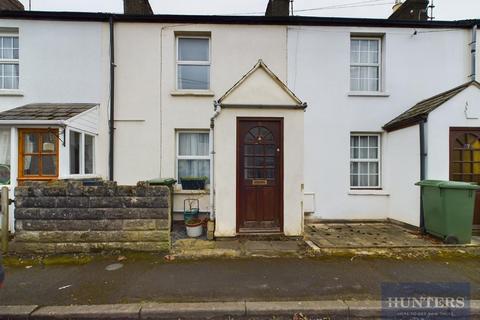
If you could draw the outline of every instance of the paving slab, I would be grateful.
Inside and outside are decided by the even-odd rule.
[[[6,319],[28,319],[28,318],[32,312],[38,308],[38,306],[36,305],[19,305],[17,306],[0,306],[0,318],[1,320]]]
[[[348,318],[348,306],[343,302],[339,300],[335,300],[333,301],[293,301],[271,302],[267,303],[263,302],[246,302],[246,312],[247,316],[251,316],[274,315],[278,316],[283,315],[288,315],[293,317],[295,313],[301,313],[305,315],[313,315],[332,318]]]
[[[295,241],[272,241],[271,243],[271,247],[272,247],[274,251],[287,252],[296,252],[300,250],[301,248],[299,242]]]
[[[224,241],[216,241],[215,243],[215,247],[218,249],[224,249],[237,250],[241,250],[241,245],[239,241],[237,240],[226,240]]]
[[[305,239],[310,240],[321,248],[396,248],[441,247],[446,247],[440,240],[428,235],[423,235],[408,228],[388,222],[383,223],[317,223],[305,226]],[[473,237],[470,245],[461,245],[458,247],[471,247],[480,246],[480,237]]]
[[[143,305],[141,311],[141,319],[161,319],[184,318],[200,319],[204,318],[236,316],[245,316],[245,302],[209,302],[207,303],[151,303]]]
[[[43,307],[33,312],[29,319],[39,320],[62,319],[71,319],[69,320],[78,319],[107,319],[124,320],[139,319],[141,304],[113,304],[111,305],[82,305],[60,306],[53,306]]]
[[[470,313],[471,317],[475,317],[475,319],[479,319],[480,317],[480,300],[471,300],[470,303]]]
[[[349,317],[354,318],[381,318],[382,308],[382,301],[370,300],[366,300],[362,301],[344,301],[348,307],[349,311]]]
[[[260,251],[271,251],[272,249],[271,245],[271,241],[261,241],[251,240],[247,240],[244,244],[245,249],[248,251],[253,251],[251,252]]]

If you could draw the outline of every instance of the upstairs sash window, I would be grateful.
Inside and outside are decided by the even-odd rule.
[[[210,89],[210,39],[207,37],[177,37],[177,90],[206,90]]]
[[[19,39],[17,35],[4,35],[0,37],[0,89],[9,90],[14,90],[19,88]]]
[[[351,38],[350,57],[350,90],[355,91],[374,92],[381,91],[381,40],[378,38]]]

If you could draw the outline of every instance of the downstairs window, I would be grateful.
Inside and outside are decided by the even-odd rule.
[[[380,141],[380,134],[351,134],[350,157],[350,185],[352,189],[371,188],[380,188]]]
[[[70,175],[77,175],[94,174],[94,155],[95,137],[89,134],[70,130],[69,138],[69,142],[70,168]]]
[[[179,181],[183,177],[209,177],[210,173],[209,142],[209,132],[193,132],[183,131],[177,133],[177,176]]]

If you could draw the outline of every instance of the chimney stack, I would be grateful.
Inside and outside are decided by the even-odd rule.
[[[152,15],[154,14],[148,0],[123,0],[124,10],[124,14],[131,15]]]
[[[16,0],[0,0],[0,11],[24,11],[24,7],[22,3],[20,1]]]
[[[401,1],[397,1],[393,7],[394,11],[388,19],[393,20],[409,20],[424,21],[428,20],[428,16],[427,11],[429,3],[429,0],[407,0],[402,3],[398,3]]]
[[[289,8],[290,4],[290,0],[269,0],[268,4],[266,9],[265,16],[289,16],[290,12]]]
[[[393,7],[392,8],[393,12],[397,11],[402,5],[402,0],[395,0],[395,3]]]

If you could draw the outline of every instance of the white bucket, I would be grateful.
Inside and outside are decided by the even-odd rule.
[[[192,238],[201,236],[203,232],[203,225],[201,224],[197,226],[186,226],[186,229],[188,237],[192,237]]]

